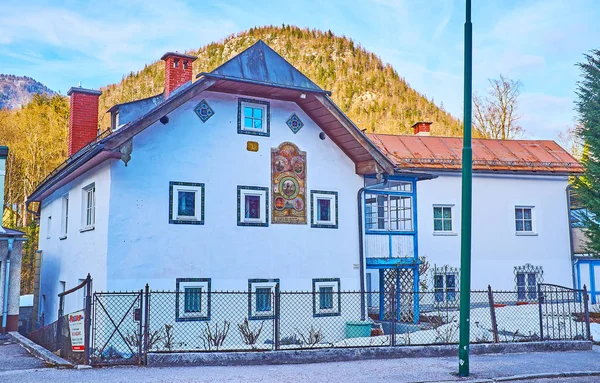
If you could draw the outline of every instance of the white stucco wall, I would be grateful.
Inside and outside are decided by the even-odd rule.
[[[556,176],[528,176],[473,173],[472,289],[485,289],[489,283],[494,290],[515,290],[514,267],[530,263],[535,266],[543,266],[544,282],[572,286],[567,200],[565,191],[568,181],[566,177]],[[461,180],[460,173],[438,173],[438,179],[419,182],[417,190],[418,201],[419,255],[426,256],[431,265],[460,267],[460,238]],[[453,231],[457,235],[441,236],[433,234],[433,207],[436,203],[452,205]],[[518,236],[515,231],[515,206],[533,206],[535,236]]]
[[[106,289],[106,261],[110,187],[110,163],[106,162],[98,167],[78,177],[55,192],[42,203],[40,222],[39,248],[42,252],[41,283],[40,288],[41,294],[45,295],[45,304],[43,308],[45,323],[51,323],[57,319],[58,299],[57,295],[61,290],[60,281],[65,281],[67,290],[74,287],[90,273],[94,281],[93,290],[102,291]],[[95,182],[96,194],[96,222],[93,230],[81,232],[84,211],[83,206],[83,188]],[[65,314],[83,308],[83,294],[81,289],[79,293],[70,294],[65,301]],[[69,200],[68,229],[66,238],[61,239],[62,197],[69,192]],[[52,222],[48,230],[48,216],[52,216]]]
[[[357,191],[363,184],[362,178],[355,174],[355,165],[329,138],[319,139],[320,128],[294,103],[270,100],[270,138],[237,133],[237,96],[211,92],[205,92],[171,113],[167,126],[157,122],[134,138],[132,158],[127,167],[121,162],[113,162],[111,170],[112,183],[108,240],[108,290],[141,289],[147,281],[153,290],[161,289],[174,290],[176,278],[212,278],[212,290],[247,290],[250,278],[280,278],[281,290],[311,290],[311,278],[341,278],[341,290],[359,290],[359,271],[353,267],[358,264]],[[237,185],[268,187],[271,195],[271,149],[288,140],[307,153],[307,204],[309,224],[301,225],[269,223],[269,227],[251,227],[237,226]],[[169,225],[169,181],[205,183],[205,225]],[[338,191],[339,229],[310,228],[310,190]],[[206,99],[216,114],[203,124],[192,110],[201,99]],[[284,124],[293,111],[304,121],[304,126],[296,135]],[[247,141],[259,142],[259,152],[251,152],[246,150]]]

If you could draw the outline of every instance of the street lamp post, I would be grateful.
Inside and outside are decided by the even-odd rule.
[[[472,195],[472,149],[471,145],[472,117],[472,35],[471,12],[471,0],[466,0],[466,18],[464,30],[464,121],[463,134],[464,140],[462,152],[462,194],[461,217],[461,272],[460,295],[460,325],[459,348],[459,376],[469,376],[469,353],[470,319],[471,259]]]

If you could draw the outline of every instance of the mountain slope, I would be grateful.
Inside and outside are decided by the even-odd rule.
[[[336,36],[332,33],[289,26],[276,27],[268,26],[248,30],[198,49],[186,52],[199,57],[193,64],[194,77],[199,72],[210,71],[261,39],[322,88],[333,92],[332,98],[360,128],[379,133],[411,133],[410,126],[417,121],[433,121],[432,135],[459,135],[462,129],[459,121],[409,86],[390,65],[385,65],[378,56],[369,52],[346,37]],[[162,92],[164,80],[163,62],[154,62],[138,72],[125,76],[120,83],[106,86],[99,102],[103,128],[109,127],[109,118],[102,114],[114,104],[150,96]]]
[[[51,96],[56,93],[44,85],[29,77],[25,76],[20,76],[0,74],[0,109],[16,109],[29,103],[35,94],[47,94]]]

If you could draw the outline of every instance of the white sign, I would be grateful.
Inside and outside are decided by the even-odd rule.
[[[70,334],[72,349],[73,352],[84,352],[84,346],[84,309],[73,313],[68,314],[68,318]]]

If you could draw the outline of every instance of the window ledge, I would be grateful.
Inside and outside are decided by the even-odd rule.
[[[515,235],[518,236],[536,236],[539,235],[535,232],[515,232]]]
[[[63,240],[67,238],[67,235],[66,235],[59,237],[59,240]]]
[[[459,233],[453,232],[435,231],[433,233],[434,236],[457,236],[458,234]]]
[[[90,226],[92,227],[88,227],[80,229],[80,233],[81,233],[94,230],[95,228],[95,226]]]

